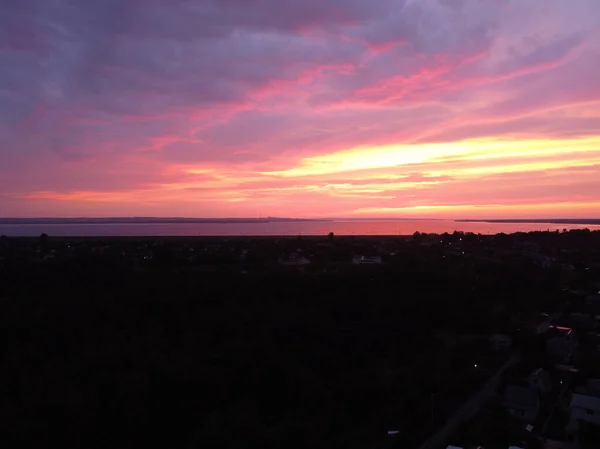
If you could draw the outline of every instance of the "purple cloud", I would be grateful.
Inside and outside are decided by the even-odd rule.
[[[301,0],[159,0],[107,1],[23,0],[0,3],[0,191],[15,194],[37,191],[130,190],[177,180],[165,176],[179,166],[204,165],[222,168],[233,177],[237,171],[289,168],[305,157],[357,148],[498,137],[559,139],[597,137],[600,115],[583,105],[600,102],[600,3],[595,0],[519,0]]]

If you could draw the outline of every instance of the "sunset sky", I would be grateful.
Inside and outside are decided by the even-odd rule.
[[[511,218],[600,217],[600,0],[22,0],[0,2],[0,217],[144,216],[229,217],[394,217]]]

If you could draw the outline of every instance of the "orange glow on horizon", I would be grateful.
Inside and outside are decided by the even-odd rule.
[[[590,189],[598,180],[595,176],[600,166],[600,137],[594,138],[553,140],[547,139],[522,140],[476,139],[445,143],[363,147],[287,161],[289,168],[277,171],[260,171],[252,165],[222,166],[213,164],[168,166],[164,169],[167,180],[131,190],[111,191],[31,192],[23,197],[32,200],[43,200],[69,204],[83,202],[106,205],[116,202],[152,209],[167,203],[183,209],[178,215],[207,216],[201,213],[186,213],[184,209],[201,210],[205,204],[231,204],[235,213],[227,212],[226,216],[253,216],[257,207],[274,208],[267,214],[302,217],[353,216],[415,216],[452,218],[594,216],[600,209],[600,200],[593,198]],[[572,175],[586,186],[575,202],[560,198],[549,198],[540,187],[546,185],[558,195],[558,187],[573,188]],[[511,177],[520,185],[535,185],[537,190],[527,189],[521,191],[505,181]],[[472,185],[479,185],[479,199],[464,199]],[[276,206],[291,201],[298,206],[285,208]]]
[[[600,52],[599,0],[543,1],[461,1],[407,0],[403,8],[388,0],[367,6],[359,1],[317,0],[298,2],[210,2],[209,15],[190,2],[129,2],[127,13],[137,19],[115,35],[113,10],[100,1],[58,2],[51,8],[38,8],[38,0],[19,8],[9,8],[1,17],[9,26],[8,45],[0,46],[0,63],[11,88],[2,90],[0,113],[0,217],[133,216],[241,217],[272,216],[307,218],[385,216],[389,217],[486,218],[600,218]],[[78,26],[99,14],[92,31]],[[44,30],[43,45],[33,38]]]

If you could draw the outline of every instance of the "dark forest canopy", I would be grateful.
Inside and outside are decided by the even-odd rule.
[[[473,367],[473,359],[492,372],[505,360],[490,354],[486,338],[498,331],[517,339],[524,320],[565,302],[565,286],[579,284],[597,274],[600,232],[573,231],[489,236],[459,233],[441,235],[421,234],[406,238],[349,237],[293,238],[193,238],[129,239],[1,238],[0,245],[0,352],[3,369],[0,376],[2,436],[28,444],[59,442],[64,447],[139,447],[147,443],[162,447],[299,447],[373,447],[391,427],[401,431],[397,447],[417,447],[489,374]],[[300,253],[312,262],[303,268],[279,266],[279,256]],[[382,265],[357,266],[350,263],[354,255],[383,255]],[[432,425],[430,395],[436,396],[436,411]],[[554,260],[552,267],[538,263],[541,257]],[[575,267],[566,278],[563,264]]]

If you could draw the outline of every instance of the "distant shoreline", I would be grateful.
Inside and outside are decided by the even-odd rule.
[[[195,224],[219,224],[280,223],[305,222],[319,222],[330,221],[323,219],[304,219],[271,217],[254,219],[250,218],[189,218],[167,217],[162,218],[158,217],[109,217],[105,218],[0,218],[0,225],[65,225],[74,224],[78,225],[93,224],[184,224],[188,223]]]
[[[577,225],[600,225],[600,219],[479,219],[481,220],[473,219],[456,219],[455,222],[467,222],[474,223],[472,222],[489,223],[523,223],[528,224],[532,223],[547,224],[554,224]]]
[[[383,221],[452,221],[458,223],[491,223],[522,224],[585,225],[600,225],[600,219],[566,219],[562,218],[556,219],[453,219],[401,218],[318,218],[311,219],[271,217],[261,218],[196,218],[174,217],[113,217],[91,218],[86,217],[74,218],[52,218],[48,217],[30,218],[0,218],[0,225],[92,225],[115,224],[248,224],[289,223],[354,221],[358,222]]]

